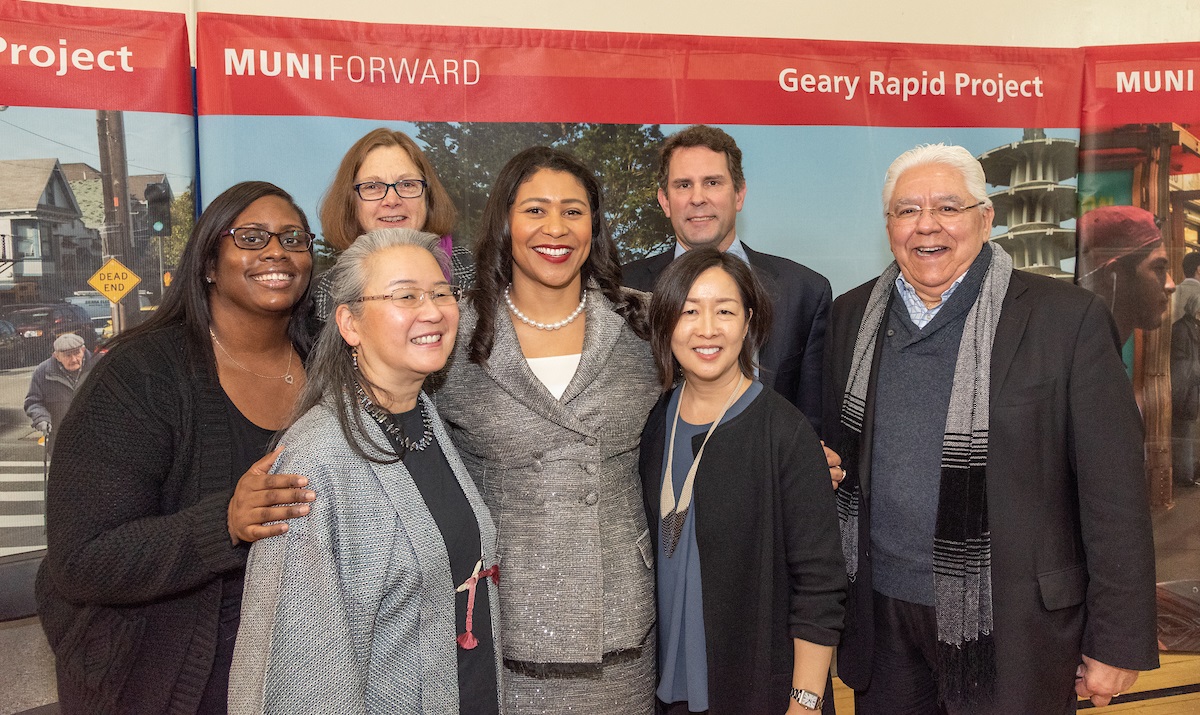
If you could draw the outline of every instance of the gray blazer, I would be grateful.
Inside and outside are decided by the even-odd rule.
[[[660,392],[648,343],[638,338],[598,290],[589,290],[582,360],[561,399],[555,399],[529,368],[503,302],[496,320],[494,348],[487,366],[470,363],[465,352],[477,318],[471,306],[463,304],[458,344],[446,382],[435,396],[455,443],[497,522],[502,579],[501,619],[505,658],[537,664],[598,664],[604,653],[641,646],[655,621],[652,553],[643,509],[637,461],[641,429]]]
[[[448,557],[440,532],[403,463],[375,464],[352,453],[330,407],[320,404],[306,413],[283,437],[284,450],[272,471],[304,474],[318,496],[307,519],[291,520],[287,534],[254,543],[247,566],[240,627],[229,684],[229,713],[319,713],[458,714],[455,590]],[[494,524],[435,412],[432,429],[476,515],[485,566],[496,561]],[[366,417],[373,440],[387,444],[379,426]],[[499,610],[497,588],[487,587],[492,614]],[[493,615],[493,636],[497,645],[497,683],[500,679],[499,635]],[[435,409],[423,392],[420,397],[427,410]]]

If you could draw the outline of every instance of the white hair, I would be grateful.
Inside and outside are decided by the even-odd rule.
[[[898,179],[906,171],[916,167],[928,165],[944,165],[958,171],[963,178],[969,193],[986,208],[992,204],[987,197],[985,175],[982,165],[969,151],[960,146],[939,143],[920,145],[903,153],[892,162],[887,171],[882,191],[883,210],[885,214],[891,211],[891,200]]]

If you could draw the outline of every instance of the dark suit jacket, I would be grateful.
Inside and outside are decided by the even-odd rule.
[[[992,583],[997,672],[997,712],[1074,712],[1073,673],[1082,653],[1109,665],[1141,670],[1157,668],[1153,543],[1144,473],[1142,424],[1120,356],[1113,319],[1097,297],[1083,289],[1040,276],[1013,271],[992,350],[989,443],[986,480],[992,544]],[[847,450],[852,443],[838,416],[857,333],[874,280],[843,295],[834,303],[827,360],[826,441],[847,460],[851,476],[842,488],[861,483],[859,571],[851,585],[846,627],[838,654],[838,673],[850,687],[862,690],[870,683],[874,637],[870,549],[870,482],[872,411],[876,374],[872,374],[860,451]]]
[[[822,379],[824,340],[832,296],[829,281],[813,270],[788,259],[755,251],[742,242],[756,275],[773,300],[774,319],[771,332],[759,355],[761,381],[782,395],[806,415],[816,430],[820,434],[822,412]],[[650,292],[661,273],[674,258],[675,244],[665,251],[650,258],[637,260],[623,266],[623,284],[629,287]]]

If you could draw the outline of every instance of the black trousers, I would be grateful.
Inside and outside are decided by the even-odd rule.
[[[932,607],[891,598],[877,592],[873,593],[875,640],[870,685],[867,690],[855,692],[855,711],[857,715],[948,715],[948,711],[938,704],[936,673],[936,615]]]
[[[859,715],[996,715],[1027,711],[1040,715],[1075,712],[1077,703],[1072,682],[1065,682],[1060,690],[1045,692],[1030,689],[1029,683],[1020,679],[1021,668],[1012,668],[1013,663],[998,663],[997,699],[993,706],[974,711],[958,710],[938,702],[936,640],[936,617],[934,608],[887,597],[875,591],[873,595],[875,636],[870,685],[865,691],[855,691],[855,712]],[[1013,708],[1014,695],[1023,705]]]

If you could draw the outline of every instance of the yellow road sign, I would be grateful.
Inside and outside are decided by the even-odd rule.
[[[116,303],[139,284],[141,279],[128,268],[115,258],[111,258],[89,279],[88,283],[112,302]]]

